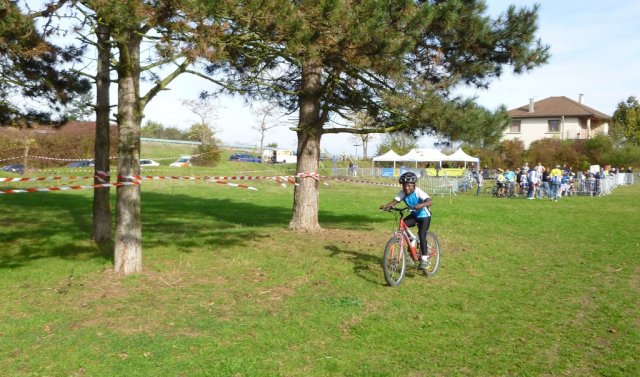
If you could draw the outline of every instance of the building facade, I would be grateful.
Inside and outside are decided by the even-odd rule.
[[[529,104],[507,111],[512,118],[510,126],[503,133],[502,140],[522,140],[526,149],[534,141],[546,138],[554,138],[562,140],[572,140],[589,139],[599,134],[607,135],[611,117],[582,103],[583,96],[580,94],[578,102],[563,96],[557,97],[551,97],[535,102],[531,100]]]

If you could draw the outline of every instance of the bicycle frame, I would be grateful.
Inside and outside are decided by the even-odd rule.
[[[418,236],[413,234],[408,227],[404,221],[404,212],[408,208],[398,209],[395,208],[393,209],[399,213],[399,222],[398,229],[394,232],[394,236],[401,239],[401,243],[406,243],[410,252],[410,255],[413,261],[419,261],[420,257],[416,247],[417,242],[412,244],[411,240],[418,240]]]

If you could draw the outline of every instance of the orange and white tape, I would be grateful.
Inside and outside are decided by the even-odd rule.
[[[250,190],[257,191],[257,188],[250,186],[242,184],[238,184],[220,180],[207,180],[210,182],[218,184],[226,185],[234,187],[242,188]]]
[[[116,187],[136,185],[140,182],[119,182],[111,184],[110,183],[104,184],[85,185],[69,186],[60,186],[41,188],[14,189],[4,190],[0,190],[0,194],[15,194],[19,193],[42,192],[61,191],[74,190],[91,189],[111,187]]]
[[[344,178],[337,177],[323,176],[322,179],[334,180],[351,183],[367,184],[372,185],[377,185],[384,186],[395,187],[399,186],[397,184],[393,184],[380,182],[361,180],[359,180]]]
[[[27,178],[29,177],[17,178],[0,178],[0,182],[30,182],[40,181],[63,180],[81,180],[90,179],[90,176],[78,177],[74,177],[50,176],[48,177],[35,177]]]
[[[12,157],[8,158],[0,159],[0,162],[5,161],[16,160],[24,158],[25,157]]]

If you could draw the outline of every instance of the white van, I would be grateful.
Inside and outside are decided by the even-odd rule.
[[[192,156],[181,156],[178,160],[170,164],[171,167],[188,167],[192,166],[191,164],[191,160]]]
[[[289,150],[273,150],[269,149],[263,151],[262,160],[263,162],[278,163],[297,163],[297,156],[295,151]]]

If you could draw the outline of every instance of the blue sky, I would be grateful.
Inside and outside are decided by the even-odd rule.
[[[638,23],[640,16],[640,2],[625,0],[605,1],[543,0],[536,2],[540,5],[539,14],[539,35],[544,43],[550,45],[551,57],[548,64],[523,75],[516,76],[509,74],[494,82],[488,90],[471,92],[479,97],[478,103],[492,109],[503,103],[510,109],[527,104],[532,97],[536,101],[552,96],[564,96],[577,100],[580,93],[584,94],[583,104],[610,115],[615,111],[617,104],[631,95],[640,96],[640,39]],[[508,6],[509,1],[488,1],[489,11],[492,15]],[[533,5],[535,1],[519,1],[518,5]]]

